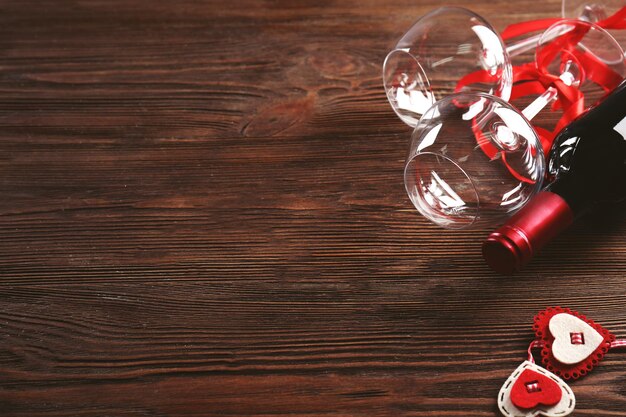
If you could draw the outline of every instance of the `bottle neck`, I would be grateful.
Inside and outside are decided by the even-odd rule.
[[[544,190],[545,192],[549,192],[558,196],[566,203],[575,219],[580,217],[586,213],[592,208],[594,201],[594,197],[588,192],[586,188],[580,185],[576,186],[575,181],[571,181],[567,178],[562,180],[557,179]]]
[[[497,272],[505,274],[510,274],[520,269],[544,246],[552,239],[571,225],[574,220],[574,214],[566,201],[560,195],[547,191],[543,191],[538,194],[525,206],[501,227],[490,235],[483,245],[483,256],[490,267]]]

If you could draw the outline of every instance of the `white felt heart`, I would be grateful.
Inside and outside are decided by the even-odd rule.
[[[600,346],[604,339],[602,335],[584,321],[572,315],[565,313],[560,313],[551,318],[549,324],[549,329],[552,335],[555,339],[552,345],[552,353],[555,359],[563,364],[568,365],[576,364],[584,360],[588,357]]]
[[[561,417],[569,415],[575,409],[575,397],[573,392],[569,386],[560,378],[547,370],[529,361],[525,361],[512,373],[503,385],[498,395],[498,406],[502,414],[507,417],[534,417],[538,416],[553,417]],[[511,392],[514,385],[518,378],[523,374],[525,370],[529,370],[537,372],[554,381],[561,388],[561,398],[557,404],[550,406],[540,406],[530,409],[523,409],[516,407],[511,399]]]

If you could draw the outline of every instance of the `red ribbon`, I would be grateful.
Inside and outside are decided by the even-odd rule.
[[[548,72],[547,67],[560,52],[562,61],[574,60],[585,73],[586,78],[598,85],[607,93],[616,87],[622,81],[622,77],[594,55],[587,51],[579,51],[576,46],[589,30],[588,26],[582,24],[569,32],[560,36],[541,50],[535,64],[526,64],[513,67],[513,78],[514,84],[511,94],[511,100],[530,95],[540,94],[550,87],[556,88],[558,92],[558,97],[552,107],[553,111],[562,108],[563,114],[553,130],[537,129],[546,157],[547,157],[555,136],[564,127],[585,111],[585,97],[578,88],[566,85],[560,78]],[[518,35],[534,31],[550,22],[555,23],[553,18],[529,22],[527,26],[523,23],[513,25],[506,29],[507,36]],[[622,24],[626,25],[626,5],[612,16],[599,23],[606,27],[616,27]]]
[[[552,131],[535,126],[534,127],[540,139],[545,156],[548,157],[554,138],[560,130],[585,111],[585,97],[578,88],[565,84],[559,77],[549,73],[546,66],[561,52],[561,61],[574,60],[585,73],[585,77],[598,85],[608,93],[622,81],[622,77],[589,52],[577,50],[576,46],[588,30],[588,26],[582,24],[565,34],[560,36],[541,50],[536,62],[513,66],[513,85],[511,93],[511,100],[532,95],[540,95],[551,87],[557,88],[558,93],[556,101],[552,104],[552,110],[562,109],[563,114]],[[542,19],[512,24],[501,35],[504,40],[546,29],[563,19]],[[611,16],[597,24],[606,29],[626,29],[626,5]],[[458,82],[456,92],[461,91],[465,86],[477,83],[493,82],[493,76],[482,70],[467,75]],[[479,127],[474,124],[473,129],[479,145],[490,159],[497,158],[498,151],[480,132]],[[510,172],[517,178],[525,182],[533,181],[523,177],[507,164]]]

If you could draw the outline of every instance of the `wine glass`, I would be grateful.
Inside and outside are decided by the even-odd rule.
[[[415,127],[421,115],[438,100],[455,91],[459,79],[468,74],[483,71],[486,76],[479,82],[463,87],[462,91],[479,91],[499,96],[505,100],[509,99],[512,86],[512,68],[501,39],[495,30],[485,19],[466,9],[458,7],[444,7],[434,10],[417,20],[386,57],[383,67],[383,81],[389,102],[398,116],[410,126]]]
[[[536,52],[536,66],[557,80],[560,88],[553,85],[521,112],[497,96],[471,92],[452,94],[437,102],[423,114],[414,130],[404,171],[404,179],[407,193],[417,210],[431,221],[443,227],[455,229],[478,225],[493,225],[499,223],[520,209],[541,187],[545,172],[545,161],[541,142],[529,121],[565,90],[578,88],[593,82],[587,77],[590,67],[589,61],[600,63],[619,81],[626,72],[622,48],[608,33],[594,24],[578,20],[565,20],[552,25],[539,40]]]
[[[464,92],[452,94],[436,102],[421,118],[413,133],[404,171],[404,179],[406,191],[417,210],[432,222],[449,229],[461,229],[471,226],[492,224],[506,218],[521,208],[541,187],[545,169],[545,162],[539,138],[527,119],[508,103],[500,98],[483,93]]]

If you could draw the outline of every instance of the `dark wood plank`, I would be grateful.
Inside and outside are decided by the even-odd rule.
[[[150,2],[94,1],[0,2],[0,378],[0,414],[4,416],[158,416],[197,415],[271,416],[495,416],[499,386],[522,360],[531,336],[531,317],[544,306],[560,304],[578,309],[626,338],[626,223],[619,208],[602,218],[583,221],[551,245],[527,270],[511,279],[497,276],[484,267],[478,248],[488,230],[444,232],[418,217],[405,195],[401,172],[409,131],[389,110],[380,81],[381,63],[389,47],[416,18],[441,2],[319,1]],[[626,416],[626,352],[615,351],[591,375],[575,383],[578,416]],[[509,22],[558,14],[560,1],[497,1],[468,5],[503,28]]]

